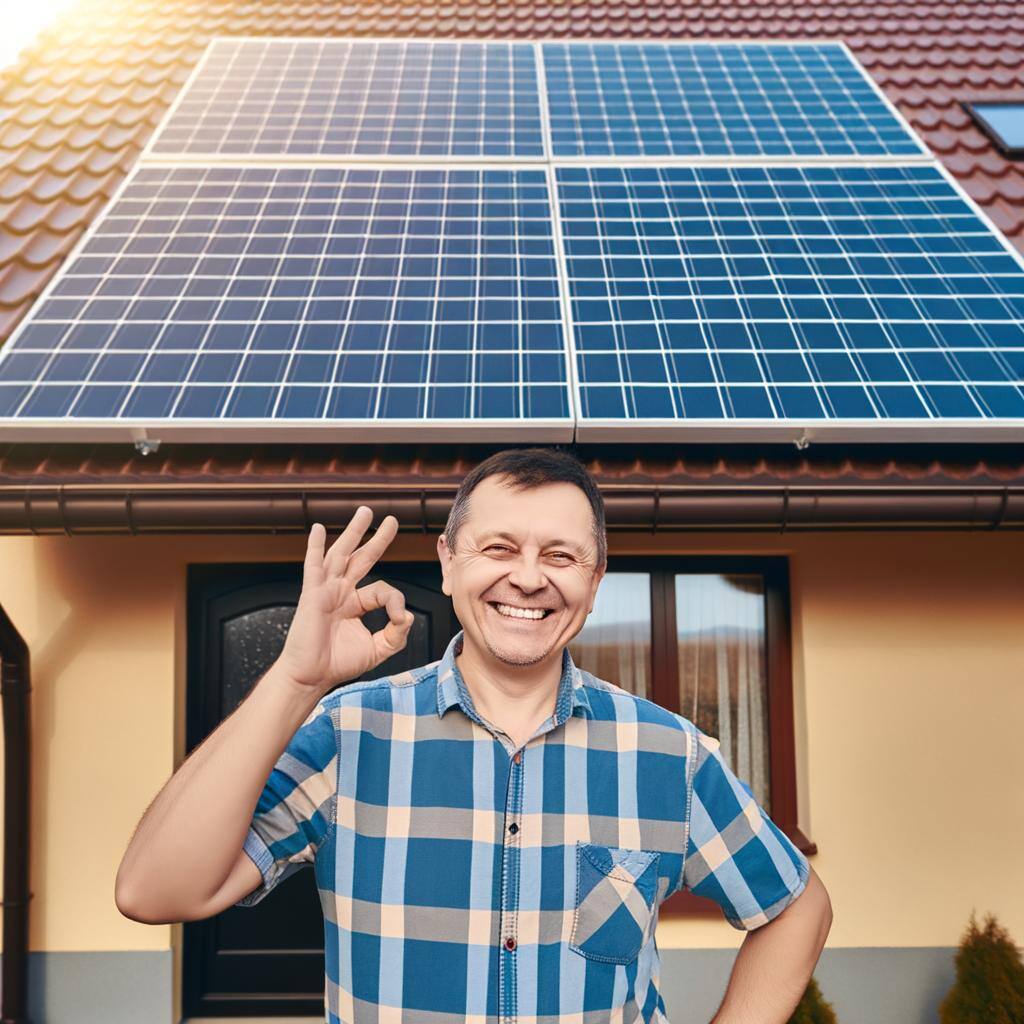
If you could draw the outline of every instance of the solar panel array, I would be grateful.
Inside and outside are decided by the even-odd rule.
[[[227,426],[248,438],[317,437],[325,427],[358,438],[453,437],[548,440],[849,437],[870,428],[877,437],[954,437],[981,426],[990,437],[1018,436],[1024,421],[1024,265],[926,151],[842,46],[828,43],[536,43],[266,39],[214,41],[135,170],[0,355],[0,436],[169,436],[200,438]]]

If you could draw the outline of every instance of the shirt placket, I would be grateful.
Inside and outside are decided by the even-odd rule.
[[[502,859],[502,885],[500,915],[501,948],[499,978],[499,1019],[502,1024],[514,1024],[518,1010],[516,985],[517,981],[518,931],[517,913],[519,901],[521,816],[523,804],[523,781],[526,751],[525,747],[515,752],[509,762],[509,773],[506,794]]]

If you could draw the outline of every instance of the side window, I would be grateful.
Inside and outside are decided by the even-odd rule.
[[[660,558],[611,558],[591,614],[569,649],[577,666],[687,717],[705,733],[718,739],[730,769],[749,785],[756,800],[803,853],[815,853],[815,846],[799,832],[796,817],[796,775],[791,671],[788,560],[774,556],[681,556]],[[678,912],[693,911],[706,902],[682,893],[672,897],[663,908]]]
[[[601,582],[594,608],[581,631],[569,646],[570,653],[576,665],[602,679],[606,679],[639,696],[651,699],[651,593],[650,574],[642,572],[616,572],[608,571]]]
[[[749,784],[756,799],[771,816],[770,757],[771,741],[768,707],[764,577],[756,573],[687,573],[674,575],[676,653],[678,661],[680,713],[720,742],[722,753],[734,773]]]

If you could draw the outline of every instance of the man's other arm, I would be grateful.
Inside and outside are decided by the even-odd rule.
[[[802,997],[823,948],[832,923],[832,908],[826,889],[812,867],[805,890],[782,913],[767,923],[747,933],[740,948],[723,1001],[711,1024],[785,1024]]]

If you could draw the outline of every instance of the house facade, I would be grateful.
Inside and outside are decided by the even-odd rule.
[[[610,568],[594,615],[571,649],[579,665],[691,718],[721,741],[737,772],[809,859],[831,894],[835,920],[816,975],[843,1024],[931,1022],[953,979],[953,953],[972,911],[993,913],[1024,942],[1019,726],[1024,707],[1024,436],[995,439],[692,442],[684,437],[573,444],[599,481],[608,507]],[[297,594],[304,533],[317,520],[336,530],[361,503],[397,516],[402,528],[378,574],[401,587],[418,618],[403,665],[434,660],[457,625],[440,591],[435,544],[459,481],[474,464],[513,440],[346,437],[231,441],[226,435],[148,443],[18,437],[0,437],[0,605],[30,654],[19,674],[14,645],[3,652],[6,785],[26,783],[28,817],[6,797],[3,853],[26,870],[9,870],[4,895],[3,1014],[27,1021],[167,1024],[228,1016],[315,1018],[322,991],[323,947],[312,873],[299,872],[258,908],[232,909],[213,921],[148,927],[122,917],[113,902],[114,875],[135,824],[166,779],[245,694],[279,650]],[[213,37],[569,38],[842,41],[974,202],[1015,247],[1024,247],[1024,175],[1020,161],[1000,150],[961,104],[1021,98],[1024,17],[1013,4],[583,4],[186,3],[80,3],[0,78],[0,189],[4,227],[0,266],[0,338],[9,338],[119,187]],[[741,937],[711,904],[673,896],[656,925],[663,995],[673,1024],[708,1021],[719,1003]]]

